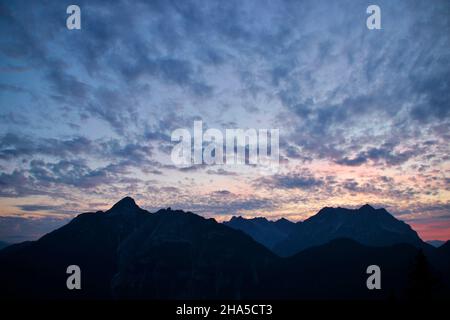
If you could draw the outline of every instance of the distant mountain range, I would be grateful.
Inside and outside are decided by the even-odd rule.
[[[443,245],[446,241],[438,240],[428,240],[430,241],[425,241],[429,244],[437,248]]]
[[[450,246],[449,242],[437,249],[423,243],[409,226],[397,220],[382,209],[376,210],[367,206],[354,210],[325,208],[315,216],[298,225],[284,221],[270,222],[259,219],[246,220],[238,217],[224,224],[190,213],[168,208],[151,213],[139,208],[131,198],[127,197],[118,202],[109,211],[81,214],[64,226],[35,241],[12,245],[0,251],[0,298],[120,299],[125,298],[154,299],[368,299],[408,298],[411,292],[430,292],[431,297],[449,297],[450,279]],[[366,286],[366,268],[373,264],[380,266],[382,273],[382,290],[368,290]],[[66,285],[66,268],[70,265],[77,265],[81,268],[82,290],[67,290]],[[428,290],[410,290],[430,278],[436,281]],[[418,268],[418,263],[421,252],[425,253],[428,268]],[[290,251],[294,253],[287,257],[280,257],[266,247],[273,247],[287,256]],[[252,232],[252,237],[242,231],[244,225],[248,233]],[[275,236],[269,239],[268,232],[274,232]],[[304,236],[299,233],[303,230],[309,230]],[[280,249],[284,242],[288,249]]]
[[[409,225],[395,218],[384,209],[376,209],[367,204],[358,209],[333,208],[327,207],[322,209],[315,215],[302,222],[294,223],[284,219],[272,221],[262,218],[245,219],[241,217],[234,217],[229,221],[223,223],[235,229],[241,230],[249,235],[254,239],[272,250],[280,256],[289,256],[308,248],[328,243],[332,240],[343,238],[351,239],[362,244],[370,246],[385,246],[403,243],[407,243],[419,248],[424,248],[428,246]]]
[[[277,244],[283,240],[285,240],[289,234],[293,231],[296,224],[288,220],[283,218],[276,221],[270,221],[265,218],[261,217],[246,219],[240,216],[238,217],[232,217],[230,221],[224,222],[224,224],[234,229],[243,231],[252,237],[253,239],[271,249]]]
[[[384,209],[375,209],[369,205],[365,205],[358,209],[332,208],[327,207],[322,209],[315,215],[305,220],[303,223],[296,225],[295,230],[291,232],[287,238],[276,245],[274,249],[279,255],[288,256],[296,253],[310,247],[324,244],[334,239],[345,238],[352,239],[362,244],[372,246],[387,246],[402,243],[407,243],[420,248],[427,245],[418,237],[416,232],[407,224],[395,218]]]

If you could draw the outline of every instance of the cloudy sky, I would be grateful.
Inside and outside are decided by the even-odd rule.
[[[66,222],[80,212],[106,209],[123,196],[131,195],[141,207],[151,210],[167,206],[191,211],[220,220],[236,215],[303,220],[325,206],[358,207],[366,203],[386,208],[397,217],[411,224],[425,240],[450,238],[450,38],[450,4],[449,0],[391,1],[260,1],[169,1],[6,1],[0,0],[0,239],[12,242],[35,238]],[[204,126],[222,130],[236,128],[280,128],[281,165],[278,172],[270,174],[249,166],[238,168],[205,165],[182,169],[175,167],[169,158],[173,145],[169,137],[176,128],[193,129],[194,120],[203,120]],[[372,3],[381,7],[382,30],[367,30],[366,9]],[[81,30],[67,30],[66,9],[72,3],[81,7]]]

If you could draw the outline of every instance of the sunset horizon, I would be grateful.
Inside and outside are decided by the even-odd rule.
[[[2,27],[0,89],[0,241],[15,242],[37,238],[69,221],[79,213],[107,209],[123,195],[132,195],[141,207],[152,211],[168,206],[224,221],[232,216],[278,218],[301,221],[315,214],[323,207],[356,208],[368,203],[377,208],[385,208],[397,218],[411,225],[424,240],[446,240],[450,239],[449,70],[448,1],[437,1],[429,6],[425,2],[379,1],[382,14],[381,27],[368,28],[368,1],[341,2],[307,1],[260,4],[256,1],[222,3],[138,1],[134,3],[123,1],[107,4],[95,1],[77,1],[82,14],[79,26],[69,13],[68,2],[50,2],[46,5],[23,1],[1,2]],[[225,135],[226,130],[279,130],[277,167],[274,172],[253,164],[232,166],[223,161],[208,165],[203,158],[187,167],[179,167],[173,160],[177,129],[195,135],[194,124],[201,121],[204,131]],[[200,145],[200,157],[206,148],[205,140]]]

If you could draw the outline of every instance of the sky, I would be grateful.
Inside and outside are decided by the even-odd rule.
[[[12,242],[34,239],[67,222],[81,212],[105,210],[124,196],[132,196],[140,206],[151,211],[166,207],[187,210],[222,221],[236,215],[274,219],[284,217],[294,221],[304,220],[326,206],[356,208],[366,203],[385,208],[396,217],[410,224],[424,240],[450,239],[450,38],[450,4],[449,0],[369,1],[277,1],[251,0],[229,1],[94,1],[8,1],[0,0],[0,240]],[[222,130],[237,128],[280,129],[280,166],[278,172],[264,172],[253,166],[196,165],[189,168],[175,167],[170,156],[174,145],[170,134],[177,128],[193,129],[195,119],[203,121],[204,127]],[[66,9],[71,3],[81,7],[81,30],[68,30]],[[366,8],[373,3],[381,8],[381,30],[368,30]]]

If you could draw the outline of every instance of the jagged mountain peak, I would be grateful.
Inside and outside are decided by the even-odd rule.
[[[260,222],[269,222],[266,217],[252,217],[248,218],[240,216],[232,216],[229,222],[233,221],[237,222],[237,221]]]
[[[370,205],[368,204],[366,204],[362,206],[358,209],[360,210],[369,211],[375,211],[376,209]]]
[[[389,216],[393,216],[389,212],[384,209],[385,208],[375,209],[372,205],[366,204],[356,209],[352,209],[340,207],[325,207],[320,210],[317,214],[309,218],[310,219],[322,218],[322,217],[331,215],[334,216],[348,216],[366,214],[373,214],[375,213],[380,214],[384,214]]]
[[[166,208],[162,208],[155,212],[155,214],[183,214],[187,215],[191,214],[192,215],[194,213],[187,211],[175,209],[170,208],[172,207],[168,207]]]
[[[136,204],[134,199],[128,196],[122,199],[113,205],[114,206],[105,213],[107,213],[113,215],[122,214],[126,214],[135,213],[141,211],[142,209]]]
[[[384,209],[377,209],[367,204],[358,209],[354,209],[325,207],[316,214],[305,220],[302,224],[298,224],[285,240],[277,244],[274,249],[280,255],[287,256],[305,249],[306,248],[323,244],[335,239],[344,238],[349,238],[365,245],[381,246],[402,243],[407,243],[412,244],[417,247],[422,247],[424,244],[415,231],[408,225],[402,221],[397,219]]]
[[[245,218],[241,216],[234,216],[228,221],[224,221],[224,224],[232,228],[245,232],[258,242],[264,245],[268,248],[272,248],[277,243],[286,238],[289,233],[295,224],[287,219],[281,219],[274,221],[269,220],[265,217],[261,217]]]
[[[116,207],[138,207],[133,198],[129,196],[126,196],[115,204],[114,203],[113,208]]]

